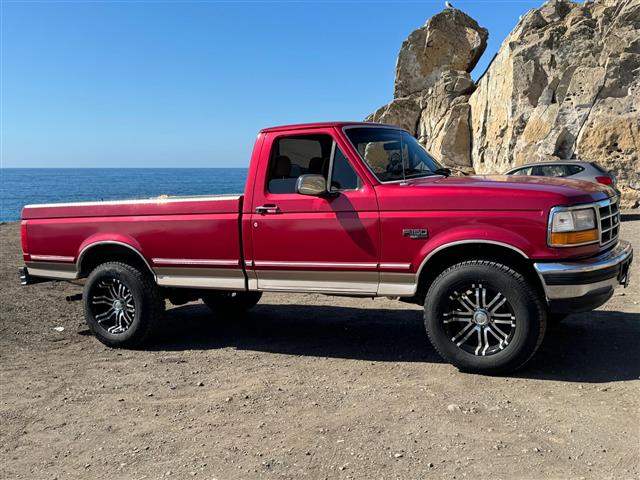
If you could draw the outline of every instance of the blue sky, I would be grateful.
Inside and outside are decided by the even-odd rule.
[[[124,1],[76,2],[1,1],[1,93],[2,167],[246,167],[255,135],[260,128],[279,124],[331,120],[359,120],[392,98],[395,60],[402,40],[444,6],[444,1],[305,1],[258,2],[179,1],[171,2]],[[490,31],[489,46],[473,76],[479,75],[522,13],[541,4],[542,0],[450,0]]]

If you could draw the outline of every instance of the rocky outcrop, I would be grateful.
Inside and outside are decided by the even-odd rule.
[[[435,85],[442,74],[450,70],[470,72],[475,66],[486,47],[488,36],[487,30],[479,26],[476,21],[459,10],[453,9],[448,9],[431,18],[424,26],[412,32],[402,45],[397,59],[394,98],[403,97],[417,93],[421,93]]]
[[[449,166],[455,165],[464,170],[471,170],[470,110],[467,101],[475,87],[469,72],[473,69],[486,47],[488,32],[467,15],[457,9],[447,9],[433,17],[423,26],[412,33],[403,43],[397,60],[394,96],[394,100],[367,117],[368,121],[396,124],[408,130],[423,142],[431,152]]]
[[[465,167],[479,173],[497,173],[517,165],[543,160],[573,158],[597,162],[619,176],[625,206],[634,206],[640,197],[640,0],[600,0],[578,4],[567,0],[550,0],[541,7],[528,12],[504,42],[488,69],[475,86],[468,75],[486,46],[487,32],[462,12],[449,9],[435,16],[403,43],[398,59],[394,102],[372,114],[369,119],[401,125],[414,133],[427,148],[446,165]]]
[[[597,162],[617,175],[623,184],[640,190],[640,163],[638,155],[640,148],[640,0],[590,2],[579,4],[563,0],[552,0],[539,9],[530,11],[504,42],[497,56],[469,100],[472,112],[473,166],[477,173],[492,173],[513,166],[540,160],[573,158]]]

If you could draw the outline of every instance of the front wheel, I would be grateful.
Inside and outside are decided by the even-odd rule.
[[[543,340],[546,327],[546,311],[535,291],[522,275],[507,266],[495,262],[477,260],[459,263],[447,269],[433,282],[426,296],[424,309],[427,334],[434,347],[443,358],[461,370],[478,373],[495,374],[507,373],[518,368],[531,358]]]
[[[262,292],[254,291],[243,291],[241,292],[211,292],[202,297],[203,302],[215,313],[242,313],[249,310],[258,303],[262,296]]]

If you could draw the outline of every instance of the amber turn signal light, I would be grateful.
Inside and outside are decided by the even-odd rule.
[[[559,232],[551,233],[551,244],[556,245],[569,245],[582,244],[597,241],[598,239],[598,229],[591,229],[577,232]]]

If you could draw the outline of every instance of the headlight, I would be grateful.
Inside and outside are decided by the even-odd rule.
[[[583,245],[597,242],[599,239],[599,234],[596,222],[596,214],[594,208],[575,209],[568,209],[560,207],[556,207],[551,210],[549,221],[549,228],[548,245],[554,247],[565,247]]]

